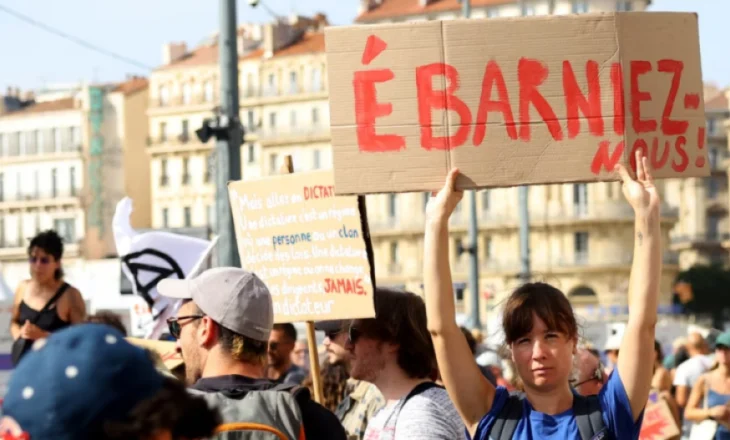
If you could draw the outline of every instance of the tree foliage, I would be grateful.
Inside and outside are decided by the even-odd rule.
[[[678,274],[674,287],[673,303],[682,305],[685,313],[696,314],[711,314],[715,320],[721,320],[725,310],[730,308],[730,271],[719,266],[696,265]],[[687,286],[683,288],[682,283],[687,283],[691,288],[691,296],[688,301],[680,294]]]

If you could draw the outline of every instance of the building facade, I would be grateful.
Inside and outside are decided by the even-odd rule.
[[[147,80],[133,78],[121,84],[76,85],[48,91],[21,108],[8,109],[0,115],[0,270],[11,288],[27,276],[27,247],[30,239],[41,230],[55,229],[65,241],[64,266],[71,268],[85,260],[93,260],[116,256],[111,222],[117,202],[126,195],[135,199],[135,227],[149,227],[149,167],[145,150]]]
[[[715,264],[726,265],[728,261],[728,253],[727,246],[730,242],[730,225],[728,221],[728,178],[726,161],[728,157],[728,140],[725,123],[730,117],[730,109],[725,90],[718,90],[710,86],[705,91],[705,109],[707,121],[706,134],[706,142],[711,170],[711,176],[704,178],[694,178],[671,181],[667,183],[668,187],[666,198],[668,202],[679,209],[679,221],[672,232],[671,249],[679,254],[680,268],[686,269],[696,264]]]
[[[320,29],[327,21],[322,15],[312,18],[294,16],[276,23],[242,25],[238,33],[239,63],[240,119],[246,132],[240,153],[243,179],[250,179],[277,173],[285,155],[292,155],[295,172],[332,166],[329,139],[329,115],[323,34]],[[220,104],[217,36],[212,38],[190,51],[182,44],[165,45],[163,64],[150,77],[149,131],[150,135],[148,151],[151,158],[153,224],[154,228],[214,226],[215,222],[214,138],[203,144],[195,133],[205,119],[214,117],[214,109]]]
[[[633,211],[623,197],[620,183],[602,183],[531,186],[528,192],[530,261],[532,279],[550,282],[566,293],[574,305],[595,310],[616,306],[621,311],[626,304],[633,245]],[[368,214],[376,257],[376,272],[380,284],[398,285],[421,292],[424,216],[428,194],[390,194],[368,196]],[[479,230],[480,290],[482,323],[520,282],[519,221],[518,188],[502,188],[479,191],[476,198]],[[644,10],[649,1],[619,1],[597,0],[573,1],[520,1],[471,0],[471,17],[476,18],[508,17],[532,15]],[[462,17],[462,4],[456,0],[362,0],[357,23],[366,24],[424,20],[448,20]],[[469,255],[457,253],[461,245],[468,246],[469,198],[465,197],[451,218],[451,238],[450,255],[458,312],[470,313]],[[671,286],[678,269],[676,255],[666,250],[661,286],[663,305],[671,302]],[[678,219],[678,211],[667,203],[662,209],[662,230],[665,242],[669,243],[669,233]]]

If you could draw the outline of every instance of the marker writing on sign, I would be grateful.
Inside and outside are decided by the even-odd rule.
[[[335,279],[327,278],[325,280],[324,292],[328,294],[348,294],[365,295],[366,293],[363,286],[363,281],[361,278],[353,279],[347,279],[339,278]]]
[[[509,139],[526,143],[531,142],[536,121],[532,118],[535,112],[553,140],[560,141],[575,139],[586,134],[598,138],[605,136],[607,129],[620,137],[626,133],[626,108],[630,113],[630,129],[639,136],[630,147],[631,153],[641,149],[650,157],[652,168],[659,169],[668,165],[678,172],[684,171],[692,161],[698,167],[705,166],[704,157],[688,158],[687,149],[690,121],[674,117],[683,103],[683,116],[699,108],[700,93],[679,94],[685,66],[682,60],[662,59],[657,61],[633,60],[626,64],[612,63],[607,87],[603,90],[600,76],[602,68],[596,60],[581,62],[562,60],[559,70],[551,71],[547,64],[541,60],[523,57],[516,64],[516,72],[507,72],[517,78],[517,106],[512,105],[502,65],[494,60],[488,61],[484,70],[478,107],[472,110],[459,95],[460,74],[456,66],[441,62],[417,66],[412,73],[417,93],[416,104],[420,129],[420,147],[426,150],[451,150],[464,146],[470,141],[473,146],[482,146],[489,130],[504,130]],[[359,149],[364,152],[393,152],[405,148],[405,137],[397,134],[376,133],[376,121],[393,113],[393,103],[379,101],[374,85],[396,79],[391,69],[371,69],[354,72],[353,82]],[[599,140],[591,167],[593,173],[612,172],[627,147],[621,142],[612,147],[608,140]],[[367,41],[362,64],[368,65],[387,48],[387,43],[372,34]],[[550,77],[560,75],[562,87],[562,105],[552,102],[540,89]],[[434,133],[433,111],[449,111],[453,131],[442,137]],[[669,86],[663,96],[642,87],[642,77],[659,74],[667,78]],[[642,103],[661,102],[663,110],[660,118],[651,118],[642,113]],[[612,115],[604,117],[602,103],[608,99],[613,100]],[[490,125],[489,117],[498,113],[504,123]],[[704,145],[704,127],[696,136],[700,151]],[[628,97],[624,89],[624,65],[628,71]],[[657,77],[651,76],[643,81],[657,81]],[[580,82],[587,84],[586,90],[581,90]],[[441,88],[435,89],[434,84],[444,84]],[[582,129],[582,124],[587,124],[587,131]],[[564,113],[558,114],[556,107]],[[605,126],[608,120],[611,128]]]
[[[305,200],[326,198],[335,196],[334,185],[326,186],[316,185],[318,186],[304,187],[303,192]]]

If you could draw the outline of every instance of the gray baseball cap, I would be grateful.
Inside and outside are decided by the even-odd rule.
[[[266,285],[254,274],[239,268],[229,267],[221,267],[207,270],[193,279],[182,280],[176,279],[163,279],[157,286],[158,293],[166,297],[180,299],[190,299],[208,316],[222,326],[238,334],[260,341],[268,341],[273,325],[273,304],[271,295]]]

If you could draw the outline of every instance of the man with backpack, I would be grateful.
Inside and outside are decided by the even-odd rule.
[[[273,303],[268,288],[256,275],[239,268],[224,267],[207,270],[196,278],[185,280],[165,279],[158,284],[158,292],[164,296],[184,300],[175,317],[168,320],[170,334],[178,339],[178,348],[185,362],[187,379],[193,393],[203,394],[209,402],[220,410],[225,426],[219,430],[218,439],[235,438],[233,432],[278,434],[281,438],[346,440],[345,431],[334,414],[312,400],[308,390],[293,384],[276,384],[264,379],[268,342],[273,325]]]
[[[427,327],[425,305],[422,298],[412,293],[395,289],[377,288],[375,294],[376,318],[354,320],[350,326],[348,348],[352,354],[351,365],[351,375],[354,379],[367,381],[376,385],[386,400],[385,407],[375,414],[366,429],[364,440],[449,440],[465,438],[465,428],[445,389],[432,382],[438,375],[434,349]]]

